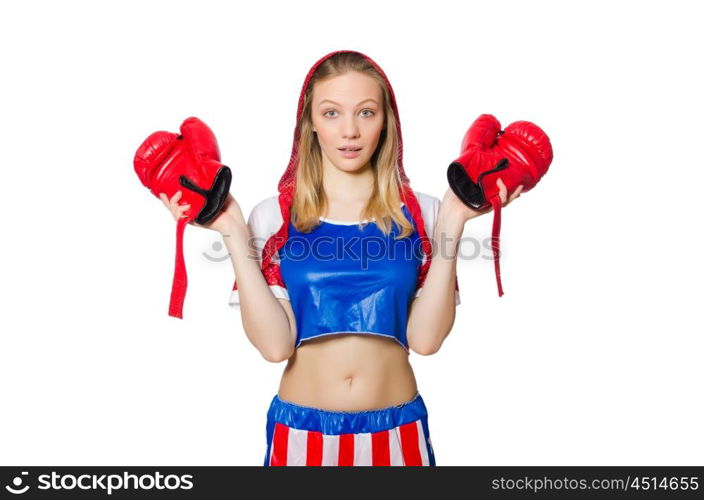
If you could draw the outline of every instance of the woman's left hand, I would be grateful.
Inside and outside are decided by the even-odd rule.
[[[479,210],[472,209],[465,204],[457,197],[452,189],[449,186],[442,201],[442,206],[456,217],[460,218],[466,222],[466,221],[492,211],[492,206]],[[496,184],[499,188],[499,195],[502,203],[502,207],[505,207],[521,195],[523,185],[518,186],[511,195],[507,197],[507,188],[499,177]]]

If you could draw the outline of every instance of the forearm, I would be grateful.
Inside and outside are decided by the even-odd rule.
[[[441,206],[432,239],[434,249],[432,263],[427,274],[419,297],[413,300],[411,311],[408,322],[407,334],[409,345],[415,351],[421,354],[432,354],[437,352],[454,325],[455,315],[455,293],[456,269],[458,249],[464,226],[464,221],[457,218]]]
[[[293,350],[292,330],[287,314],[271,291],[261,271],[256,248],[249,244],[251,237],[246,221],[235,218],[222,235],[232,263],[237,282],[242,323],[246,334],[251,343],[257,348],[265,359],[275,361],[287,358],[287,354]]]

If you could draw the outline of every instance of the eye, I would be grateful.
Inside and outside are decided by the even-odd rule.
[[[367,112],[371,114],[366,115],[364,116],[368,117],[372,116],[376,113],[372,110],[370,109],[369,109],[362,110],[362,113]],[[335,110],[328,110],[322,115],[328,117],[333,117],[328,113],[337,113],[337,111]]]

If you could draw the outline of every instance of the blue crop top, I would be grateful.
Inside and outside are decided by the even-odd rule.
[[[373,220],[361,226],[357,223],[332,221],[321,217],[321,223],[309,233],[298,232],[293,223],[289,224],[288,239],[271,261],[279,264],[285,287],[270,284],[270,288],[276,297],[290,300],[297,327],[296,348],[305,340],[329,335],[349,333],[375,335],[393,339],[409,352],[406,330],[411,301],[420,294],[417,284],[419,269],[425,259],[416,225],[404,204],[401,209],[414,228],[413,234],[405,238],[395,239],[401,230],[394,223],[388,235],[384,235]],[[279,229],[282,221],[276,197],[271,197],[255,206],[248,221],[259,255],[266,240]],[[427,234],[432,237],[440,199],[416,192]],[[228,303],[234,307],[239,304],[238,292],[234,290]],[[455,304],[460,304],[459,291],[455,291]]]
[[[417,229],[409,237],[394,240],[401,230],[394,224],[389,234],[385,235],[372,220],[361,227],[356,224],[331,223],[322,218],[320,225],[308,233],[300,233],[290,222],[288,239],[279,252],[281,274],[289,295],[297,326],[296,348],[303,340],[340,333],[354,333],[378,335],[393,338],[407,350],[406,328],[408,309],[416,290],[416,284],[423,254]],[[402,206],[405,216],[411,221],[407,208]]]

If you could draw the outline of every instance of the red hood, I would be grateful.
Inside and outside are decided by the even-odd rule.
[[[402,139],[399,115],[394,93],[387,77],[383,71],[371,58],[357,51],[339,50],[328,54],[316,62],[309,71],[304,81],[299,99],[296,118],[296,127],[294,134],[291,157],[287,168],[280,180],[278,186],[279,193],[282,194],[290,190],[292,194],[295,187],[295,175],[298,164],[297,159],[297,152],[299,140],[297,133],[303,107],[306,90],[312,77],[319,65],[332,56],[339,53],[357,53],[371,63],[383,78],[391,96],[391,106],[396,118],[398,138],[398,168],[403,184],[409,184],[409,180],[406,175],[403,166],[403,154]]]
[[[400,198],[406,205],[415,222],[419,235],[422,240],[422,248],[427,258],[420,271],[419,284],[423,282],[430,264],[432,248],[426,234],[420,207],[403,168],[403,146],[399,114],[393,90],[384,72],[371,58],[357,51],[339,50],[328,54],[317,61],[310,69],[304,81],[299,98],[291,157],[288,165],[278,184],[279,200],[283,223],[280,229],[265,244],[262,253],[262,270],[269,283],[276,282],[282,282],[277,265],[271,264],[272,257],[283,245],[287,239],[290,220],[290,209],[295,191],[296,175],[296,170],[298,166],[299,124],[303,108],[305,94],[311,78],[320,64],[335,54],[346,52],[357,53],[371,63],[383,78],[388,88],[391,98],[391,106],[396,117],[398,140],[398,155],[397,166],[402,184],[399,191]]]

